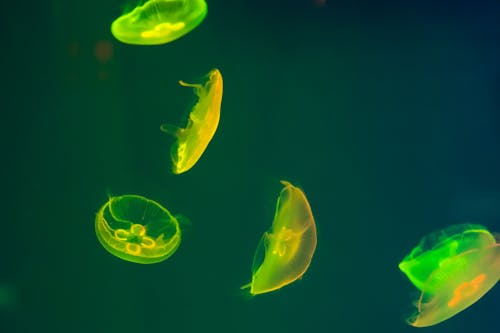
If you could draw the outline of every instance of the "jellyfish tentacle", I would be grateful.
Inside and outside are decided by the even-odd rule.
[[[181,134],[183,129],[174,125],[168,124],[163,124],[160,126],[160,130],[175,137],[177,137]]]
[[[182,80],[179,80],[178,82],[181,86],[194,88],[197,89],[202,89],[203,87],[203,85],[202,84],[194,83],[188,83]]]

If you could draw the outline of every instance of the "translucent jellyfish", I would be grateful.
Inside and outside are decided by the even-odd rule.
[[[281,191],[278,199],[274,218],[271,229],[262,236],[254,256],[252,271],[252,282],[240,288],[250,288],[250,294],[255,295],[276,290],[301,278],[308,269],[316,247],[316,227],[310,206],[305,195],[300,189],[285,181],[280,182],[285,186]]]
[[[475,303],[496,284],[500,277],[500,251],[499,240],[481,225],[463,224],[449,227],[425,237],[398,266],[421,293],[419,299],[415,302],[416,311],[408,320],[409,324],[416,327],[432,326],[446,320]]]
[[[175,252],[181,242],[181,232],[177,219],[163,207],[152,200],[136,195],[122,195],[124,196],[111,197],[99,211],[96,217],[95,226],[97,237],[105,249],[115,256],[128,261],[145,264],[155,263],[165,260]]]
[[[150,0],[138,6],[130,12],[121,16],[114,21],[111,26],[111,32],[115,38],[124,43],[142,45],[155,45],[167,43],[175,40],[188,33],[199,25],[203,20],[207,13],[207,6],[205,0]]]
[[[181,128],[168,124],[162,124],[161,130],[174,136],[177,141],[171,146],[172,173],[179,174],[187,171],[193,167],[201,157],[215,133],[219,122],[223,88],[223,82],[221,74],[218,69],[213,69],[207,75],[206,81],[202,84],[191,84],[179,81],[180,85],[193,88],[198,99],[189,115],[187,126],[185,128]]]

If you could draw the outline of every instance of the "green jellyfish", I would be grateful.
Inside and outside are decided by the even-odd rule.
[[[122,259],[136,263],[147,264],[161,262],[173,254],[179,246],[181,239],[181,233],[178,221],[169,211],[154,201],[138,195],[122,195],[124,196],[111,197],[98,212],[95,221],[96,236],[104,248],[112,254]]]
[[[219,122],[223,88],[223,82],[221,74],[218,69],[213,69],[207,75],[206,81],[202,84],[191,84],[179,81],[180,85],[193,88],[198,98],[197,102],[190,113],[186,127],[182,128],[167,124],[161,125],[161,130],[176,137],[176,141],[172,146],[170,152],[172,163],[172,173],[177,174],[184,173],[193,167],[201,157],[215,133]]]
[[[305,195],[300,189],[285,181],[280,182],[285,186],[281,191],[277,201],[275,214],[271,229],[262,236],[255,253],[252,268],[252,281],[248,284],[241,287],[242,289],[250,288],[250,295],[265,293],[279,289],[302,277],[310,265],[317,243],[315,223],[310,206]]]
[[[416,327],[432,326],[448,319],[475,303],[497,283],[500,277],[500,251],[499,240],[484,227],[480,225],[470,224],[462,224],[449,227],[424,237],[420,243],[403,260],[399,265],[400,269],[421,293],[419,299],[415,302],[416,311],[408,320],[409,324]]]
[[[207,3],[203,0],[150,0],[138,6],[130,12],[121,16],[114,21],[111,26],[111,31],[114,37],[123,43],[141,45],[155,45],[167,43],[175,40],[188,33],[199,25],[203,20],[207,13]]]

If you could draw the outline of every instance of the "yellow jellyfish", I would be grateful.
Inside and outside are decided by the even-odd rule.
[[[150,0],[138,6],[130,12],[121,16],[114,21],[111,26],[112,34],[123,43],[141,45],[156,45],[170,42],[183,36],[198,26],[203,20],[207,13],[207,5],[205,0]]]
[[[295,281],[303,276],[309,266],[315,250],[317,241],[315,223],[310,206],[305,195],[300,189],[285,181],[280,182],[285,186],[281,191],[277,202],[275,214],[271,229],[263,234],[255,253],[252,270],[252,282],[240,288],[249,288],[252,295],[264,293],[276,290]]]
[[[416,311],[408,320],[409,324],[416,327],[423,327],[435,325],[450,318],[475,303],[497,283],[500,277],[500,242],[487,229],[479,225],[463,224],[449,227],[425,237],[399,265],[400,269],[422,293],[416,303]]]
[[[122,259],[132,262],[146,264],[155,263],[165,260],[177,250],[181,240],[181,233],[177,219],[167,210],[156,202],[138,195],[125,195],[110,198],[97,214],[95,222],[95,227],[98,240],[108,252]]]
[[[176,142],[172,145],[170,153],[172,162],[172,173],[177,174],[184,173],[193,167],[201,157],[215,133],[219,122],[223,88],[223,82],[221,74],[218,69],[213,69],[207,75],[207,80],[202,84],[190,84],[183,81],[179,81],[180,86],[193,87],[198,100],[189,115],[188,122],[185,128],[181,128],[168,124],[162,124],[161,130],[172,135],[176,138]]]

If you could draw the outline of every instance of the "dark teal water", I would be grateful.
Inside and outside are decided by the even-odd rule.
[[[455,1],[410,1],[403,4],[367,1],[327,1],[324,7],[309,1],[210,1],[207,19],[192,33],[170,44],[152,47],[128,46],[115,41],[109,31],[110,24],[120,13],[121,1],[16,2],[3,9],[1,16],[3,78],[2,101],[2,234],[0,262],[0,332],[370,332],[400,333],[416,331],[403,321],[416,294],[396,265],[425,234],[455,223],[478,222],[495,231],[500,231],[500,28],[498,3]],[[262,233],[271,223],[282,178],[302,187],[311,204],[318,228],[318,246],[310,268],[302,280],[277,292],[247,300],[238,288],[249,281],[253,253]],[[164,263],[144,266],[126,262],[107,254],[94,235],[94,216],[109,194],[143,194],[192,221],[184,230],[181,248]],[[188,173],[176,177],[168,173],[170,138],[159,131],[161,122],[180,123],[194,99],[190,90],[178,86],[177,79],[191,81],[215,67],[221,69],[225,85],[219,129],[200,162]],[[426,332],[464,332],[496,330],[500,293],[498,285],[474,306]],[[94,49],[99,41],[112,46],[112,59],[99,62]]]

